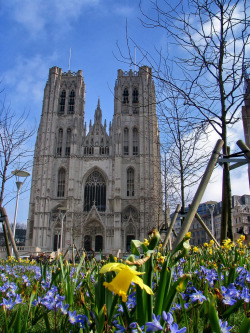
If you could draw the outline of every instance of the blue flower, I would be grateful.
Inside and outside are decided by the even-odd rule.
[[[173,333],[185,333],[187,329],[186,327],[180,329],[178,328],[178,324],[176,323],[172,324],[174,325],[170,325],[170,332]]]
[[[160,321],[161,316],[159,315],[156,317],[153,313],[153,322],[148,322],[145,324],[147,328],[146,332],[154,332],[159,330],[163,330],[163,327],[161,325],[159,319]]]
[[[202,300],[206,300],[206,298],[201,291],[198,291],[195,289],[196,292],[190,295],[191,302],[193,303],[197,301],[201,303],[204,301]]]
[[[245,303],[249,303],[250,299],[249,290],[249,288],[245,287],[243,287],[242,292],[240,296],[242,300],[244,300]]]
[[[224,322],[224,324],[220,318],[219,320],[219,324],[221,329],[221,333],[230,333],[230,330],[233,328],[229,326],[228,325],[227,321]]]
[[[22,299],[20,294],[17,294],[16,297],[15,302],[13,303],[17,304],[21,304],[23,300],[24,299]]]
[[[69,311],[68,313],[69,317],[69,319],[70,323],[74,325],[79,322],[80,316],[77,315],[75,310],[73,313]]]
[[[4,297],[3,299],[3,303],[0,304],[0,306],[3,306],[3,308],[8,310],[12,310],[15,304],[15,303],[11,298],[8,300],[7,301]]]
[[[90,324],[88,317],[85,315],[83,314],[78,316],[78,321],[80,324],[80,328],[85,329],[85,324],[86,322],[89,326]]]
[[[122,333],[126,331],[126,328],[120,324],[119,324],[118,320],[117,320],[113,321],[113,323],[114,327],[118,329],[118,330],[115,331],[115,333]]]
[[[167,312],[163,311],[162,316],[164,321],[168,323],[170,326],[174,321],[172,314],[170,312],[166,313]]]
[[[62,314],[65,315],[69,312],[67,311],[69,306],[69,304],[67,304],[60,307],[60,309]]]

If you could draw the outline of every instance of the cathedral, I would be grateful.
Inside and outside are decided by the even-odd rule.
[[[85,86],[82,71],[74,72],[63,72],[59,67],[51,67],[45,88],[42,113],[36,141],[33,166],[32,183],[26,239],[26,245],[40,247],[42,251],[54,251],[59,248],[65,250],[73,244],[88,251],[102,252],[104,254],[129,251],[131,240],[138,239],[142,241],[148,236],[148,232],[162,224],[162,201],[160,145],[155,103],[155,91],[151,68],[142,65],[139,70],[126,72],[119,69],[114,90],[114,111],[113,118],[109,125],[102,118],[101,104],[99,99],[94,115],[94,121],[87,125],[85,121]]]

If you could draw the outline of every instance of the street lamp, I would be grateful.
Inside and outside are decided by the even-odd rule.
[[[214,228],[213,215],[214,210],[216,202],[214,201],[210,201],[206,202],[206,205],[210,212],[211,218],[211,232],[213,236],[215,236],[214,232]]]
[[[61,237],[60,248],[60,252],[62,253],[63,237],[63,230],[64,220],[66,215],[67,209],[66,207],[59,207],[58,209],[61,215]]]
[[[30,173],[26,171],[22,170],[15,170],[11,172],[16,178],[17,194],[16,203],[15,212],[13,228],[13,237],[15,241],[16,222],[17,217],[17,213],[19,197],[20,190],[24,182],[29,175],[30,177]],[[11,255],[12,256],[13,254],[13,248],[12,246]],[[24,179],[22,182],[21,179],[24,178]]]

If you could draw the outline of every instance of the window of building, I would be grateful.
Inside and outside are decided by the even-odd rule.
[[[57,147],[56,154],[57,152],[57,156],[61,156],[62,155],[62,151],[63,137],[63,130],[61,127],[58,131]]]
[[[133,155],[138,155],[138,132],[137,128],[133,128]]]
[[[57,197],[64,197],[65,195],[65,177],[66,175],[65,170],[64,168],[60,168],[58,172],[58,184],[57,193]]]
[[[128,128],[124,128],[124,140],[123,151],[124,155],[129,155],[129,132]]]
[[[135,239],[135,236],[133,235],[127,235],[126,242],[126,250],[129,252],[131,249],[131,241]]]
[[[93,171],[88,177],[86,181],[84,192],[84,211],[90,211],[90,210],[94,204],[95,205],[99,211],[105,211],[106,209],[106,185],[105,181],[103,177],[98,171]]]
[[[127,196],[134,196],[134,170],[133,168],[129,168],[127,171]]]
[[[58,113],[60,114],[64,114],[65,109],[65,105],[66,91],[64,90],[63,89],[60,95],[59,104],[59,108]]]
[[[66,143],[65,152],[65,156],[70,156],[71,140],[71,130],[69,127],[67,130]]]
[[[123,92],[123,103],[126,104],[129,102],[128,95],[129,97],[129,93],[127,88],[125,88]]]
[[[138,103],[138,90],[139,89],[135,88],[133,90],[133,103]]]
[[[72,90],[69,97],[69,103],[68,114],[73,114],[74,112],[75,98],[75,94],[74,90]]]

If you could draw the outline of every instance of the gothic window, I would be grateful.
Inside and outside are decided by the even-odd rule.
[[[130,101],[128,99],[129,93],[127,88],[125,88],[123,92],[123,103],[126,104]]]
[[[58,113],[60,114],[64,114],[65,106],[66,91],[64,90],[63,89],[60,95],[59,106],[59,108]]]
[[[74,90],[72,90],[69,97],[69,103],[68,114],[74,114],[75,97],[75,93]]]
[[[58,182],[57,193],[57,197],[64,197],[65,195],[65,177],[66,175],[65,170],[64,168],[60,168],[58,172]]]
[[[138,90],[139,89],[135,88],[133,90],[133,103],[138,103]]]
[[[129,155],[129,132],[128,128],[124,128],[124,138],[123,151],[124,155]]]
[[[138,147],[139,143],[138,140],[139,142],[138,137],[138,132],[137,128],[133,128],[133,155],[138,155]]]
[[[100,155],[104,155],[105,153],[105,149],[102,145],[99,149],[99,151]]]
[[[67,130],[66,143],[65,152],[65,156],[70,156],[71,139],[71,130],[69,127]]]
[[[61,127],[58,131],[57,147],[57,151],[56,149],[57,156],[61,156],[62,155],[62,151],[63,135],[63,130]]]
[[[94,204],[98,210],[101,211],[105,211],[106,209],[106,185],[105,181],[103,177],[98,171],[93,171],[89,176],[86,181],[84,192],[84,211],[90,211],[91,208]]]
[[[134,196],[134,170],[133,168],[129,168],[127,171],[127,196]]]

